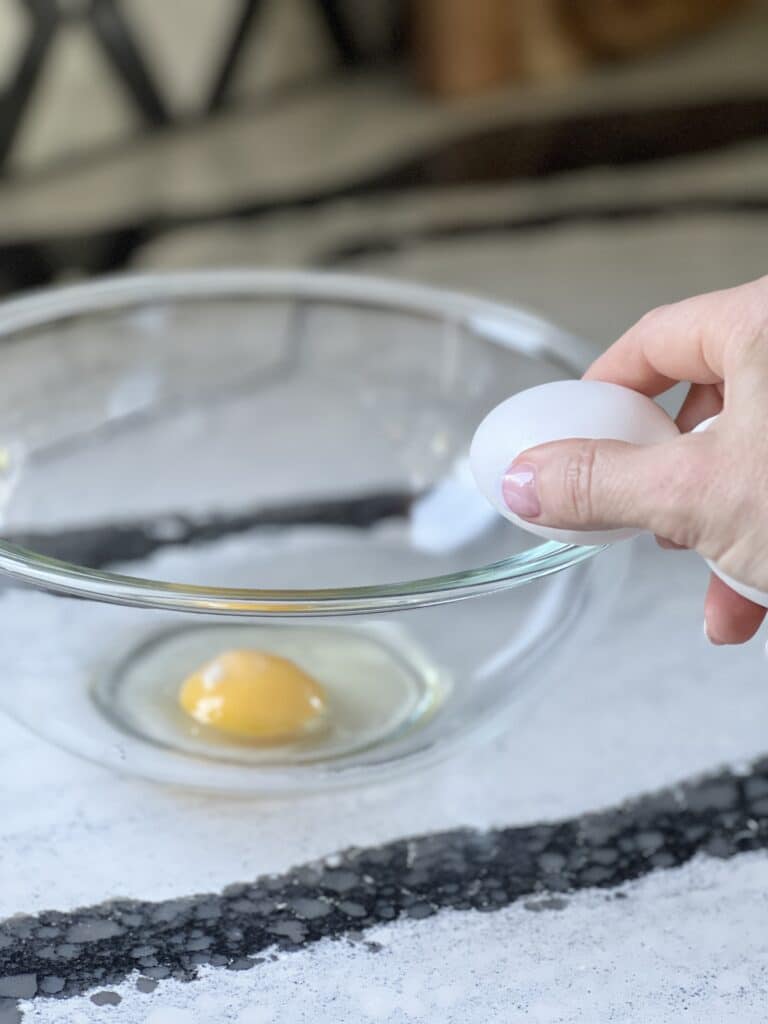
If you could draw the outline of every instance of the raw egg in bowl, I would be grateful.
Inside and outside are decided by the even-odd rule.
[[[626,552],[621,545],[595,560],[596,547],[541,541],[498,515],[476,488],[467,459],[475,428],[504,398],[536,384],[576,377],[593,354],[586,345],[529,313],[468,297],[392,282],[299,272],[226,271],[126,277],[33,294],[0,306],[0,632],[3,661],[0,702],[10,714],[56,744],[120,771],[168,783],[229,792],[286,793],[377,781],[514,726],[528,701],[562,676],[573,643],[583,643],[620,582]]]

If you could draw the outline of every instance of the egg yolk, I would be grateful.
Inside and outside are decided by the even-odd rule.
[[[265,652],[253,650],[234,650],[220,654],[203,665],[183,682],[179,692],[179,702],[183,710],[198,722],[237,737],[267,742],[297,738],[318,725],[326,710],[325,692],[319,684],[290,660]]]

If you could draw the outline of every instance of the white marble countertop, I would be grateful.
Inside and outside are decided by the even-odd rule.
[[[4,779],[0,833],[0,916],[70,909],[120,897],[159,901],[219,890],[343,850],[463,825],[483,829],[575,817],[728,765],[743,766],[766,750],[767,669],[759,643],[740,649],[712,649],[703,638],[700,622],[705,570],[695,556],[663,553],[643,539],[637,542],[624,596],[597,636],[578,652],[531,716],[490,748],[472,750],[399,786],[279,803],[204,797],[120,778],[59,752],[3,718],[0,730]],[[378,926],[366,939],[382,946],[376,955],[361,943],[323,940],[242,973],[205,966],[197,982],[162,981],[152,993],[137,992],[135,976],[109,989],[122,997],[118,1008],[93,1004],[88,993],[64,1001],[38,998],[22,1004],[25,1022],[135,1021],[150,1024],[216,1024],[220,1022],[497,1020],[514,1007],[522,1021],[628,1021],[642,1008],[644,1022],[673,1021],[685,1005],[693,1020],[764,1021],[766,982],[764,922],[768,859],[758,851],[720,861],[701,855],[683,867],[659,870],[624,887],[628,899],[617,905],[600,890],[582,891],[557,912],[530,913],[518,902],[490,914],[441,910],[432,917]]]
[[[578,830],[583,816],[727,767],[740,774],[768,750],[768,669],[759,640],[741,649],[711,648],[701,632],[705,566],[694,555],[663,553],[645,538],[634,545],[634,560],[621,597],[599,633],[581,646],[532,714],[493,745],[471,749],[398,785],[279,803],[202,796],[122,778],[60,752],[0,717],[0,920],[52,910],[65,913],[119,898],[160,902],[221,891],[323,857],[333,866],[340,851],[458,828],[507,829],[567,819]],[[441,907],[430,916],[377,925],[363,934],[306,943],[244,971],[203,965],[195,982],[166,978],[148,992],[137,989],[138,972],[107,988],[112,1002],[94,1001],[99,985],[64,1000],[22,997],[45,979],[0,979],[0,1024],[18,1021],[16,995],[26,1024],[87,1024],[112,1020],[135,1024],[349,1024],[418,1022],[660,1024],[686,1019],[731,1024],[764,1024],[768,1002],[765,927],[768,860],[762,848],[742,853],[704,844],[693,859],[650,863],[649,869],[611,889],[585,887],[553,903],[512,900],[490,913]],[[764,273],[764,226],[756,215],[692,213],[636,223],[573,223],[538,234],[521,233],[436,244],[428,238],[362,261],[365,270],[468,288],[532,304],[603,344],[653,304]],[[759,148],[718,157],[717,178],[740,192],[747,171],[756,189],[764,179],[765,153]],[[597,173],[590,189],[635,194],[640,173]],[[674,192],[695,192],[698,170],[682,168]],[[516,191],[521,209],[539,210],[530,185]],[[261,228],[263,246],[286,234],[282,223]],[[259,255],[258,238],[244,240],[251,260]],[[322,224],[302,215],[301,236]],[[500,192],[495,201],[500,212],[516,197]],[[167,261],[183,262],[176,250]]]

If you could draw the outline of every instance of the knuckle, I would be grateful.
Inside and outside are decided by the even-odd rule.
[[[645,313],[639,320],[637,325],[640,330],[649,334],[656,334],[668,321],[670,313],[673,307],[671,304],[655,307]]]
[[[592,521],[594,500],[594,484],[597,450],[594,442],[586,441],[580,443],[570,456],[565,464],[563,493],[567,513],[575,522],[584,523]]]

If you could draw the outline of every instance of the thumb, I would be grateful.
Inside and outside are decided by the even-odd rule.
[[[637,446],[617,441],[576,439],[545,444],[522,453],[507,470],[502,487],[504,498],[511,511],[520,517],[537,525],[576,530],[598,530],[627,527],[651,531],[686,547],[695,547],[703,530],[701,488],[707,474],[709,442],[705,435],[688,435],[654,446]]]

